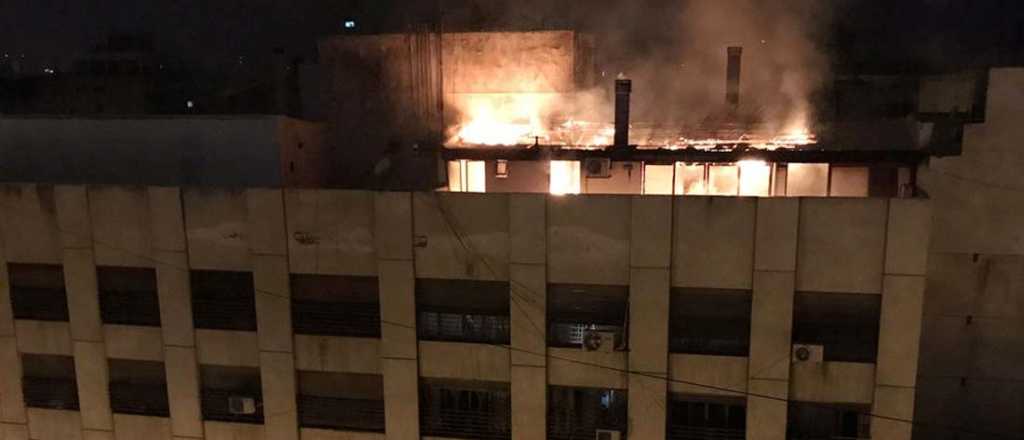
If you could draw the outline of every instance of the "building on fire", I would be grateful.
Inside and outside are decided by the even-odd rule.
[[[997,329],[1018,324],[1022,297],[1009,294],[1020,276],[1018,214],[1005,211],[1020,197],[1009,188],[976,188],[968,181],[1019,182],[1007,144],[1023,135],[1015,122],[1024,70],[1010,69],[924,78],[914,119],[774,125],[742,116],[742,50],[723,48],[723,112],[692,126],[661,127],[630,118],[631,91],[643,85],[589,70],[592,40],[572,32],[351,35],[322,41],[324,125],[280,117],[56,119],[8,116],[0,120],[0,171],[0,406],[0,431],[5,439],[57,440],[94,438],[360,440],[468,439],[581,440],[664,439],[953,438],[920,426],[947,418],[957,403],[931,397],[1004,393],[986,414],[992,424],[1011,430],[1013,403],[1016,338]],[[605,83],[609,120],[575,120],[579,103],[567,109],[559,95]],[[989,230],[998,240],[973,234],[965,223]],[[957,339],[964,326],[976,342]]]

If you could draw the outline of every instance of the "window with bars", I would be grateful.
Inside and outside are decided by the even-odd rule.
[[[14,318],[18,319],[48,321],[69,321],[69,316],[63,269],[60,265],[26,264],[12,264],[8,265],[11,305]]]
[[[610,430],[622,433],[622,439],[626,439],[628,424],[628,403],[626,390],[556,386],[548,386],[548,410],[547,425],[548,439],[555,440],[594,440],[597,430]]]
[[[746,424],[746,412],[745,401],[741,399],[709,399],[692,396],[673,394],[669,398],[667,436],[668,440],[741,440],[745,438]]]
[[[825,404],[813,402],[791,401],[788,406],[787,440],[816,440],[820,439],[837,440],[853,440],[870,438],[870,431],[871,419],[869,406]]]
[[[257,322],[255,307],[255,291],[252,273],[247,272],[193,270],[190,275],[191,279],[193,320],[196,328],[207,329],[257,331]]]
[[[27,407],[66,410],[78,410],[79,406],[74,359],[70,356],[23,354],[21,355],[23,377],[22,382],[24,400]]]
[[[295,334],[304,334],[379,338],[381,333],[378,281],[376,277],[333,276],[297,274],[292,274],[291,279],[292,322]]]
[[[548,288],[548,345],[555,347],[582,347],[584,336],[588,331],[608,332],[615,335],[615,349],[622,350],[626,349],[626,328],[628,321],[628,286],[619,286],[551,284]]]
[[[160,326],[161,322],[155,269],[149,268],[106,267],[97,267],[97,279],[101,316],[104,323],[111,324],[146,326]]]
[[[489,440],[506,440],[511,438],[511,414],[510,387],[507,383],[425,380],[421,382],[420,403],[420,415],[421,433],[426,436]]]
[[[384,432],[385,424],[382,375],[301,371],[297,371],[298,395],[297,400],[300,426],[305,427],[351,431]]]
[[[508,344],[510,340],[510,326],[509,317],[510,299],[509,284],[505,282],[453,280],[418,279],[417,284],[417,327],[419,339],[424,340],[481,343]]]
[[[233,367],[206,365],[200,365],[201,393],[201,407],[203,420],[243,423],[262,424],[264,418],[262,400],[262,393],[260,373],[259,369],[248,367]],[[252,406],[245,404],[234,405],[243,402],[251,402]]]
[[[793,326],[793,343],[822,345],[824,361],[832,361],[874,363],[877,358],[880,319],[881,295],[827,293],[797,292],[794,299]]]
[[[670,307],[670,328],[669,343],[671,352],[676,353],[728,356],[747,356],[749,351],[751,308],[751,292],[741,290],[709,289],[677,289],[672,289]]]
[[[115,359],[109,359],[109,387],[111,408],[114,413],[163,417],[169,417],[169,409],[165,367],[162,362]]]

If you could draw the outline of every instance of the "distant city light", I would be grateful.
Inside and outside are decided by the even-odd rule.
[[[344,21],[344,28],[348,29],[352,29],[356,28],[356,22],[353,20],[348,20]]]
[[[45,68],[44,71],[44,73],[49,74],[54,74],[55,72],[55,70],[51,68]]]
[[[194,103],[192,100],[188,100],[186,104],[187,108],[190,109],[194,108]]]

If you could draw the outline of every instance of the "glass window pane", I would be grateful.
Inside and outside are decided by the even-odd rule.
[[[738,195],[738,167],[734,165],[709,165],[708,180],[708,195]]]
[[[644,171],[643,190],[643,194],[662,195],[670,195],[673,191],[673,179],[674,167],[671,165],[645,165]]]
[[[753,196],[766,197],[770,195],[771,172],[771,167],[768,163],[761,161],[739,161],[740,173],[740,195],[745,196]]]
[[[685,194],[688,195],[702,195],[707,194],[704,174],[705,168],[705,164],[690,164],[679,162],[677,165],[676,175],[677,174],[675,193],[679,195]]]

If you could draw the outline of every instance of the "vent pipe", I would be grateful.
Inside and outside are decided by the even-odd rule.
[[[614,148],[619,149],[624,149],[628,147],[629,143],[630,96],[631,92],[631,80],[626,79],[621,74],[615,82],[615,91],[616,97],[615,104],[614,127],[615,131],[614,136]]]
[[[743,47],[734,46],[727,48],[727,57],[728,55],[726,78],[726,102],[730,110],[734,112],[738,109],[739,103],[741,67]]]

